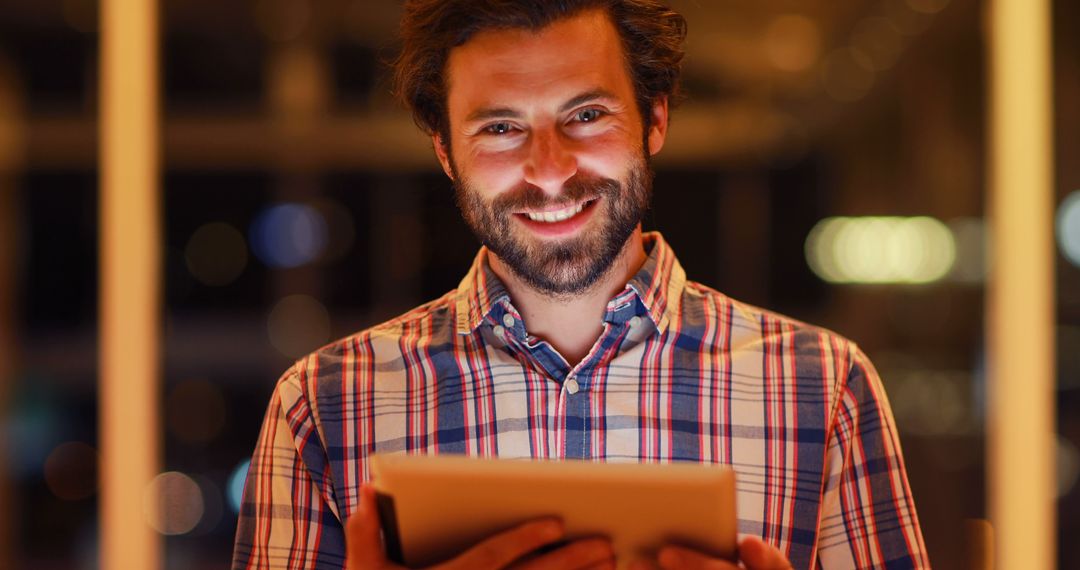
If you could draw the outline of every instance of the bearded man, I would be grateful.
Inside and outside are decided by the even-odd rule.
[[[893,420],[879,378],[865,355],[850,340],[741,302],[687,279],[674,253],[659,234],[642,234],[641,221],[651,195],[650,157],[662,150],[677,89],[686,27],[684,19],[657,0],[409,0],[402,21],[403,50],[395,65],[398,91],[431,139],[439,162],[451,181],[464,219],[484,245],[458,289],[395,319],[339,340],[298,361],[278,382],[249,472],[236,542],[234,568],[340,568],[348,562],[350,568],[391,568],[381,543],[367,460],[372,453],[452,453],[486,457],[726,464],[737,470],[740,541],[737,564],[671,545],[643,565],[673,568],[925,568],[928,564]],[[534,521],[493,537],[440,566],[444,568],[614,568],[611,544],[601,537],[563,543],[559,521]]]

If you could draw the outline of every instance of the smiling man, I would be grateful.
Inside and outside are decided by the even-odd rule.
[[[663,149],[670,106],[676,98],[685,27],[683,18],[655,0],[417,0],[406,2],[402,31],[405,47],[396,65],[397,88],[422,128],[431,135],[436,156],[453,185],[461,213],[484,245],[458,289],[393,320],[342,339],[297,362],[278,382],[249,472],[236,543],[233,568],[342,568],[349,542],[349,568],[390,568],[381,544],[366,460],[371,453],[452,453],[498,457],[651,462],[685,461],[730,464],[738,472],[739,563],[746,568],[926,568],[928,564],[888,403],[873,366],[853,343],[829,332],[744,304],[688,279],[660,234],[642,234],[640,223],[652,196],[649,158]],[[534,521],[496,536],[440,566],[444,568],[613,568],[610,543],[602,539],[577,540],[535,556],[535,550],[562,540],[558,521]],[[664,568],[737,568],[735,564],[669,545],[650,563]]]

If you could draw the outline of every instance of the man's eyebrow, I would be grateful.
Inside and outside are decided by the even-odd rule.
[[[465,122],[469,123],[482,121],[497,118],[521,118],[522,114],[520,112],[508,107],[499,107],[495,108],[481,108],[471,113],[466,117]]]
[[[594,89],[574,97],[566,102],[560,107],[559,112],[565,112],[577,106],[599,99],[616,99],[614,94],[604,89]]]
[[[466,117],[465,122],[470,123],[499,118],[511,118],[516,119],[524,116],[521,112],[509,107],[491,107],[487,108],[482,108],[472,112]],[[595,89],[576,96],[567,101],[560,106],[559,112],[564,112],[582,104],[601,99],[616,99],[615,95],[609,91],[604,89]]]

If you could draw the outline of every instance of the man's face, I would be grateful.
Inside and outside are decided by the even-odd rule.
[[[437,136],[434,145],[445,170],[452,178],[464,218],[479,238],[518,276],[540,292],[560,296],[583,293],[612,267],[649,205],[652,179],[645,159],[662,147],[667,121],[665,100],[653,105],[650,132],[645,132],[617,30],[602,11],[589,11],[538,30],[485,30],[451,51],[447,67],[449,130],[449,152]]]

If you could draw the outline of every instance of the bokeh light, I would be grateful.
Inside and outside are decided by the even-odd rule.
[[[239,513],[241,504],[244,487],[251,461],[249,459],[238,464],[231,473],[228,480],[226,492],[228,504],[234,513]]]
[[[252,249],[257,257],[267,265],[276,268],[295,268],[312,262],[322,254],[328,243],[328,231],[326,221],[317,209],[305,204],[293,203],[283,203],[271,207],[260,213],[253,223],[249,235]]]
[[[175,385],[169,392],[165,400],[166,424],[170,434],[182,442],[190,444],[198,444],[208,442],[222,433],[226,419],[226,405],[224,395],[218,386],[205,380],[185,380]]]
[[[851,47],[853,51],[862,56],[858,61],[870,64],[871,68],[877,71],[883,71],[893,66],[897,60],[903,48],[903,37],[901,33],[891,21],[882,17],[868,17],[858,23],[852,31],[851,42]]]
[[[1056,216],[1056,233],[1059,246],[1063,254],[1073,265],[1080,267],[1080,189],[1069,194],[1060,204]]]
[[[772,20],[765,33],[765,50],[772,64],[779,69],[792,72],[804,71],[812,66],[818,59],[821,47],[820,31],[818,25],[808,17],[795,14],[783,14]]]
[[[184,255],[188,269],[197,280],[209,286],[223,286],[233,282],[245,269],[248,257],[247,246],[241,232],[231,225],[221,222],[212,222],[199,227],[188,240]]]
[[[180,472],[172,471],[162,473],[155,477],[147,487],[144,496],[144,512],[150,526],[163,535],[179,535],[188,533],[199,523],[204,513],[204,500],[200,486],[190,477]]]
[[[328,341],[330,336],[330,324],[329,313],[322,303],[308,295],[292,295],[279,300],[272,309],[268,318],[268,332],[271,344],[281,353],[291,358],[297,358],[317,348]]]
[[[933,21],[933,13],[914,9],[908,0],[884,0],[881,5],[884,14],[904,35],[913,36],[924,32]]]
[[[325,108],[329,96],[326,84],[327,78],[325,64],[314,50],[304,49],[284,49],[275,53],[274,59],[269,78],[268,99],[283,125],[295,126],[305,122]]]
[[[830,97],[839,102],[854,102],[866,96],[873,87],[875,76],[872,65],[867,56],[860,52],[849,48],[843,48],[832,51],[824,60],[821,67],[821,80],[824,90]]]
[[[806,240],[805,253],[810,268],[823,280],[832,283],[896,283],[917,284],[937,281],[948,273],[955,261],[956,251],[952,234],[943,223],[933,218],[921,217],[835,217],[822,220],[811,231]]]
[[[96,449],[83,442],[72,441],[60,444],[49,454],[44,465],[44,479],[51,492],[60,499],[72,501],[88,498],[97,491],[97,471],[98,455]]]

